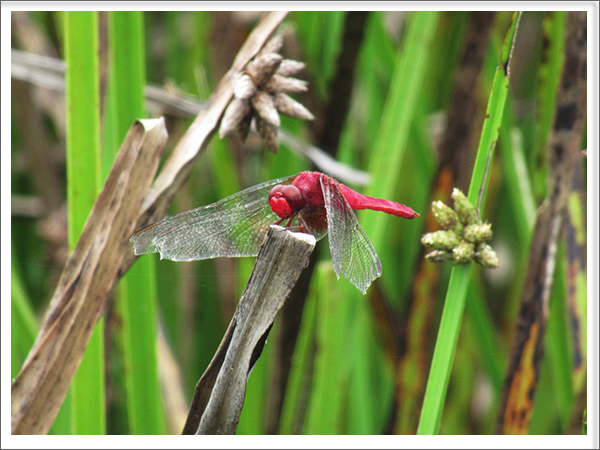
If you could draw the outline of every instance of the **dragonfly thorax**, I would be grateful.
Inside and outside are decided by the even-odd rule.
[[[301,192],[295,185],[277,185],[269,192],[269,203],[272,209],[280,218],[284,219],[289,218],[297,214],[304,206],[305,202]]]

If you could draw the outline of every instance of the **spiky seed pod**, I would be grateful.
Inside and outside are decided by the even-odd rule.
[[[271,95],[264,91],[258,91],[255,96],[252,97],[251,102],[252,106],[261,118],[270,124],[276,127],[280,127],[280,118]]]
[[[475,247],[472,243],[465,241],[461,241],[458,246],[457,246],[452,250],[453,258],[457,263],[462,264],[468,263],[470,261],[474,258],[474,251]]]
[[[442,262],[449,261],[453,259],[453,255],[451,251],[435,250],[425,255],[425,258],[430,261],[435,262]]]
[[[250,111],[250,107],[249,102],[233,98],[226,110],[223,116],[219,133],[219,136],[222,138],[226,136],[236,129],[238,125]]]
[[[479,222],[478,214],[476,209],[469,201],[462,191],[456,188],[455,187],[451,195],[454,201],[454,208],[458,215],[462,223],[466,225],[478,224]]]
[[[284,59],[280,65],[276,72],[277,75],[288,77],[297,75],[300,72],[305,69],[305,64],[302,62],[288,59]]]
[[[489,241],[492,237],[491,223],[486,223],[479,225],[469,225],[464,228],[463,237],[468,241],[476,244]]]
[[[440,230],[435,232],[425,234],[421,240],[422,244],[425,245],[430,246],[437,250],[451,250],[459,244],[459,239],[457,235],[452,231],[448,230]]]
[[[271,39],[266,43],[258,54],[259,57],[265,54],[272,53],[279,53],[282,47],[283,43],[283,34],[278,34]]]
[[[492,247],[485,243],[482,243],[477,246],[475,254],[476,261],[484,267],[487,268],[495,268],[499,267],[499,262],[498,257],[496,253],[492,248]]]
[[[257,88],[252,79],[248,74],[242,74],[238,79],[234,85],[233,90],[234,97],[240,100],[248,100],[256,94]]]
[[[282,113],[299,119],[306,120],[314,120],[315,118],[310,111],[301,104],[285,94],[281,93],[276,93],[273,97],[275,107]]]
[[[255,122],[257,130],[262,138],[263,142],[268,149],[277,154],[278,152],[278,146],[277,127],[263,120],[260,116],[256,115],[255,118]]]
[[[308,84],[306,81],[293,78],[284,77],[276,74],[263,86],[265,90],[272,93],[279,92],[288,94],[291,93],[300,93],[308,91]]]
[[[252,79],[256,87],[260,88],[269,81],[276,71],[283,60],[282,56],[276,53],[268,53],[256,58],[247,65],[246,72]]]
[[[454,210],[450,207],[444,203],[440,201],[432,201],[432,212],[437,222],[445,229],[450,229],[454,228],[459,221],[458,216]]]
[[[304,69],[304,64],[300,62],[291,60],[285,60],[278,53],[282,46],[283,36],[278,35],[267,43],[252,61],[248,63],[243,74],[235,82],[233,88],[233,99],[226,110],[221,123],[220,136],[223,137],[235,130],[244,141],[247,136],[251,121],[254,117],[259,132],[268,148],[276,152],[278,148],[277,129],[280,125],[279,112],[305,120],[314,120],[314,116],[302,105],[284,94],[289,93],[305,92],[308,88],[308,83],[302,80],[287,77]]]
[[[245,141],[249,133],[250,128],[252,119],[253,117],[253,113],[251,110],[242,120],[237,126],[236,131],[242,142]]]

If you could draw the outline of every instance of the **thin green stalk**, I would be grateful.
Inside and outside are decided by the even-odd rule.
[[[417,434],[436,434],[439,429],[446,394],[466,300],[466,295],[471,273],[471,264],[454,266],[452,270],[427,385]],[[500,64],[496,69],[477,155],[469,189],[468,200],[482,211],[487,185],[487,177],[499,131],[508,90],[509,76],[508,68],[516,34],[520,13],[515,13],[504,43]]]
[[[123,343],[125,363],[125,380],[129,428],[130,434],[164,434],[165,428],[156,350],[157,304],[155,260],[152,256],[144,256],[135,263],[119,285],[118,309],[121,314],[123,323]],[[145,116],[144,102],[145,64],[143,13],[134,11],[109,12],[109,31],[111,64],[110,77],[110,104],[109,113],[113,129],[112,149],[116,152],[134,121]],[[105,161],[114,159],[114,155],[110,155]]]
[[[69,248],[73,249],[82,231],[90,211],[100,190],[100,163],[98,43],[98,20],[96,12],[89,11],[65,12],[65,51],[67,67],[66,78],[67,122],[67,175],[68,231]],[[77,434],[104,434],[106,429],[104,371],[103,320],[100,319],[91,337],[80,365],[71,385],[72,398],[72,433]]]

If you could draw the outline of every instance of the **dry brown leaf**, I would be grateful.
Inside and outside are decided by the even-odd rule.
[[[167,134],[163,118],[135,122],[125,139],[105,184],[89,216],[81,236],[63,271],[49,308],[35,343],[11,388],[11,430],[13,434],[40,434],[47,433],[64,399],[95,325],[104,311],[106,299],[119,277],[118,270],[124,255],[130,252],[127,239],[136,228],[137,218],[145,195],[157,169],[161,152],[167,140]]]
[[[316,242],[314,236],[303,233],[293,233],[278,226],[271,226],[266,239],[259,253],[252,274],[220,346],[197,386],[188,418],[183,434],[235,434],[244,400],[247,378],[262,349],[262,346],[278,312],[289,295],[303,269],[307,266]]]

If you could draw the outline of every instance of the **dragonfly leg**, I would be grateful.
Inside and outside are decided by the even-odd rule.
[[[295,216],[292,216],[287,223],[285,227],[286,229],[290,229],[291,228],[290,226]]]
[[[301,232],[310,234],[306,225],[302,217],[300,215],[298,218],[299,226],[288,228],[289,229],[293,229],[297,230]]]
[[[288,230],[303,230],[304,228],[300,226],[294,227],[292,227],[290,226],[293,220],[296,216],[298,214],[294,213],[289,219],[287,223],[284,228]],[[281,219],[274,224],[276,225],[280,225],[288,218],[283,218]]]

